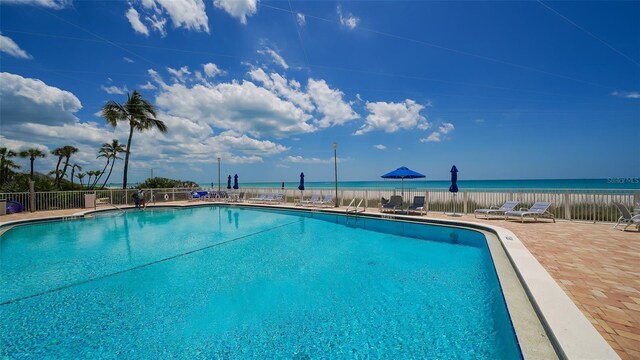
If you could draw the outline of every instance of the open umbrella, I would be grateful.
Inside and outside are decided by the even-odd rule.
[[[228,178],[227,185],[227,189],[231,189],[231,175],[229,175]]]
[[[236,173],[234,176],[234,182],[233,189],[237,190],[238,188],[239,190],[238,180],[238,176]]]
[[[305,189],[304,182],[304,173],[301,173],[300,176],[300,183],[298,187],[299,190],[303,191]]]
[[[426,178],[424,177],[426,176],[415,171],[409,169],[403,166],[395,170],[381,176],[382,178],[389,179],[401,179],[402,195],[404,191],[403,183],[404,179]]]

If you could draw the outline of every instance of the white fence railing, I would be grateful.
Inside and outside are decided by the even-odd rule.
[[[600,222],[612,222],[617,220],[620,215],[613,202],[619,202],[630,208],[637,207],[640,200],[640,190],[575,190],[481,189],[465,190],[453,194],[444,189],[420,189],[406,188],[402,189],[339,189],[337,199],[339,206],[345,206],[354,199],[363,200],[364,209],[378,208],[382,197],[388,199],[393,195],[402,195],[404,208],[410,204],[415,196],[424,196],[427,211],[438,212],[452,212],[470,214],[476,209],[502,205],[505,201],[514,200],[520,201],[519,207],[528,207],[537,201],[553,202],[553,206],[550,210],[558,219]],[[132,195],[136,193],[136,189],[108,189],[92,191],[35,192],[35,211],[84,208],[84,194],[95,193],[98,199],[107,198],[110,203],[116,205],[134,204]],[[234,192],[243,192],[245,200],[263,193],[283,193],[285,203],[292,203],[303,197],[308,200],[312,194],[327,195],[335,195],[335,189],[310,189],[302,192],[296,189],[250,188],[243,188]],[[159,203],[190,200],[192,188],[171,188],[167,189],[145,189],[147,203]],[[27,191],[18,193],[0,193],[0,199],[20,202],[30,212],[30,195]]]

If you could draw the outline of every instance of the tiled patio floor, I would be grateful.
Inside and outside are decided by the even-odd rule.
[[[596,224],[559,221],[554,224],[545,219],[538,223],[522,223],[513,221],[476,219],[468,215],[452,218],[440,213],[429,213],[428,217],[448,220],[457,219],[482,223],[503,227],[515,233],[550,274],[560,285],[599,332],[617,352],[622,359],[640,359],[640,232],[633,230],[625,232],[613,230],[611,224]],[[21,214],[13,214],[0,217],[1,222],[20,219],[70,215],[82,209],[74,209]]]

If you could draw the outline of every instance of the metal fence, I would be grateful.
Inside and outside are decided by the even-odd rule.
[[[640,201],[640,190],[564,190],[480,189],[466,190],[453,194],[444,189],[420,189],[407,188],[402,189],[339,189],[337,198],[339,206],[346,206],[354,199],[363,201],[365,209],[379,208],[382,197],[388,199],[393,195],[402,195],[404,208],[412,203],[414,196],[424,196],[426,211],[469,214],[476,209],[502,205],[505,201],[516,200],[520,201],[519,207],[527,208],[537,201],[544,201],[553,203],[551,211],[557,219],[599,222],[612,222],[617,220],[620,215],[613,202],[619,202],[630,208],[637,208]],[[129,205],[134,203],[133,196],[138,189],[108,189],[92,191],[73,191],[39,192],[34,193],[35,201],[34,211],[81,208],[85,208],[85,194],[95,194],[96,198],[115,205]],[[294,203],[302,198],[309,199],[313,194],[324,195],[335,195],[335,189],[314,189],[303,191],[295,189],[245,188],[235,192],[243,192],[245,200],[266,193],[283,193],[285,203]],[[171,188],[167,189],[145,189],[147,203],[160,203],[190,200],[192,188]],[[18,202],[24,206],[26,211],[31,211],[29,192],[20,193],[0,193],[0,199]]]

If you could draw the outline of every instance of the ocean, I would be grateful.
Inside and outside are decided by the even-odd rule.
[[[596,189],[611,190],[640,190],[640,177],[626,178],[588,179],[542,179],[520,180],[458,180],[459,191],[479,189],[530,189],[553,190],[567,189],[576,190],[592,190]],[[385,180],[381,181],[339,181],[337,186],[341,189],[391,189],[400,188],[402,185],[400,180]],[[404,189],[448,189],[451,184],[449,180],[404,180]],[[282,182],[243,183],[240,178],[240,188],[282,188]],[[330,189],[335,187],[335,182],[321,182],[305,181],[305,189]],[[284,189],[297,189],[299,182],[284,182]],[[201,183],[202,187],[210,187],[212,183]],[[227,185],[226,181],[221,184],[224,189]],[[217,182],[212,184],[217,187]]]

